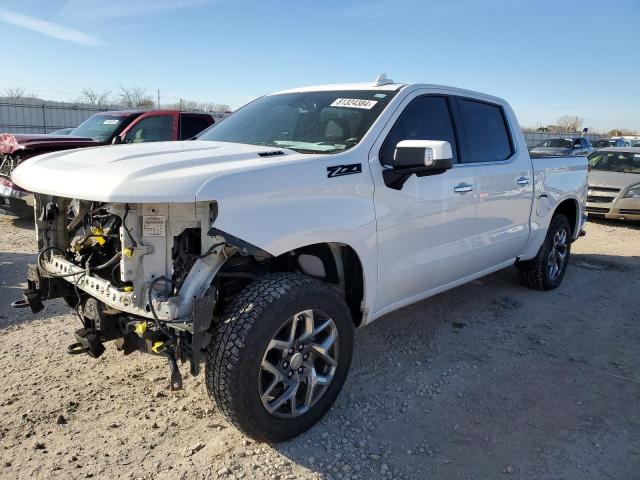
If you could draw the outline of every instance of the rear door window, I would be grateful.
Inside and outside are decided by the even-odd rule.
[[[180,140],[186,140],[191,138],[198,134],[212,124],[213,124],[213,121],[208,121],[205,117],[201,116],[191,115],[181,115],[180,136]]]
[[[502,108],[498,105],[467,99],[459,99],[460,112],[464,128],[468,151],[468,162],[488,162],[505,160],[511,156],[513,151],[505,116]]]

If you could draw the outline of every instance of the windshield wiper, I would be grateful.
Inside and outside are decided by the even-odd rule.
[[[327,153],[327,151],[317,150],[307,149],[288,147],[284,146],[280,146],[280,148],[286,148],[302,154],[312,154]]]

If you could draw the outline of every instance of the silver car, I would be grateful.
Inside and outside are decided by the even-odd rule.
[[[610,219],[631,220],[640,221],[640,147],[612,147],[599,150],[588,156],[590,169],[587,208],[588,215],[592,217],[602,217]]]
[[[533,157],[564,156],[585,156],[593,152],[593,147],[587,138],[581,137],[567,137],[563,138],[552,138],[548,139],[531,149],[529,153]]]

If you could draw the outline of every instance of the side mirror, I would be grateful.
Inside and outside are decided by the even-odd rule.
[[[123,143],[123,140],[121,136],[120,135],[116,135],[112,140],[111,144],[114,145],[120,144]]]
[[[408,178],[414,173],[418,176],[423,176],[441,174],[452,168],[453,164],[452,160],[453,158],[452,149],[450,143],[446,141],[422,140],[403,140],[398,143],[394,152],[392,168],[383,170],[383,176],[386,186],[400,190]]]
[[[402,140],[397,145],[394,154],[393,169],[412,168],[425,168],[438,170],[444,168],[451,168],[453,155],[450,143],[446,141],[416,140]]]

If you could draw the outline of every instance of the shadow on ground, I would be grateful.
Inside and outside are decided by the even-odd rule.
[[[533,479],[633,478],[640,464],[640,377],[640,325],[634,298],[640,283],[637,258],[575,254],[563,285],[553,292],[531,291],[518,284],[515,269],[508,269],[388,315],[362,330],[357,337],[352,372],[335,407],[320,424],[302,437],[276,447],[295,462],[331,478],[383,478],[498,478],[504,474]],[[611,288],[612,282],[623,287]]]
[[[31,254],[0,252],[0,330],[10,326],[13,326],[36,319],[41,319],[54,315],[68,313],[69,311],[59,299],[47,302],[45,310],[36,315],[32,314],[30,309],[16,309],[11,307],[11,303],[22,298],[22,288],[26,280],[27,264],[36,262],[36,254]]]

